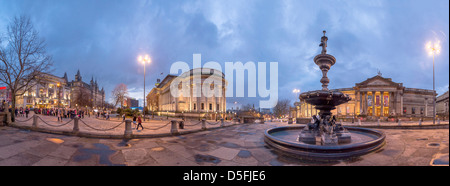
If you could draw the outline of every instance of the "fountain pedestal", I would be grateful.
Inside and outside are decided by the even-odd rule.
[[[335,64],[336,60],[332,55],[326,54],[327,38],[324,30],[324,35],[321,40],[322,52],[314,58],[314,62],[322,71],[323,76],[321,80],[322,86],[322,90],[311,91],[300,94],[299,98],[309,104],[315,106],[315,109],[320,110],[319,114],[313,117],[313,121],[305,126],[291,126],[277,127],[269,129],[265,132],[264,137],[265,142],[274,148],[289,155],[301,158],[307,158],[324,160],[333,159],[339,159],[363,155],[377,150],[383,147],[385,143],[385,135],[381,132],[369,129],[353,127],[343,127],[341,123],[336,123],[336,117],[331,115],[331,111],[341,104],[346,103],[352,99],[348,96],[338,91],[333,91],[328,89],[329,80],[327,74],[331,67]]]
[[[351,141],[351,137],[341,124],[335,124],[336,120],[335,117],[331,118],[331,110],[334,110],[338,105],[349,102],[352,99],[348,96],[338,91],[331,91],[327,88],[330,81],[327,74],[330,69],[336,62],[335,57],[329,54],[326,54],[326,48],[328,39],[325,35],[325,30],[324,35],[321,40],[322,52],[314,58],[315,65],[318,65],[322,72],[323,76],[320,81],[322,84],[322,90],[313,91],[302,93],[299,98],[309,104],[314,105],[316,109],[320,110],[318,117],[313,117],[314,121],[314,124],[309,124],[299,135],[299,141],[307,143],[313,140],[311,132],[321,136],[321,144],[330,145],[336,145],[339,143],[346,143]]]

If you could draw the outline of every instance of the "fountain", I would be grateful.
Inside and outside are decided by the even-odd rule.
[[[312,122],[304,126],[282,127],[278,127],[270,129],[265,132],[265,142],[276,149],[291,155],[303,158],[339,159],[362,155],[380,149],[385,143],[385,135],[381,132],[375,130],[355,127],[345,127],[340,123],[336,123],[336,117],[331,115],[331,111],[341,104],[346,103],[352,99],[349,96],[338,91],[333,91],[328,89],[329,80],[327,74],[330,69],[336,62],[335,57],[327,53],[326,49],[327,45],[328,37],[326,37],[326,31],[323,31],[324,35],[321,39],[322,52],[314,58],[314,63],[320,67],[323,76],[320,81],[322,84],[322,90],[311,91],[300,94],[299,98],[303,100],[307,103],[315,106],[320,112],[316,115],[312,117]]]

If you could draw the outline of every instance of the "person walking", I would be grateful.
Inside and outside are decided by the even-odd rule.
[[[138,129],[136,128],[137,126],[136,122],[137,118],[136,115],[133,115],[133,122],[134,128]]]
[[[26,108],[25,112],[26,116],[27,119],[30,111],[29,108]]]
[[[140,114],[137,119],[138,124],[136,128],[137,131],[139,129],[139,125],[142,129],[143,131],[144,129],[142,125],[142,120]]]

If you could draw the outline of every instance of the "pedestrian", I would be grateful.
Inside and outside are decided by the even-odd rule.
[[[30,110],[29,110],[27,107],[25,111],[26,117],[27,119],[28,117],[28,115]]]
[[[135,127],[137,126],[136,121],[137,118],[135,114],[133,117],[133,124],[134,128],[138,129]]]
[[[137,131],[139,129],[139,125],[142,129],[143,131],[144,129],[142,125],[142,120],[140,114],[137,119],[138,124],[136,128]]]
[[[124,123],[126,117],[124,113],[122,116],[123,120]]]

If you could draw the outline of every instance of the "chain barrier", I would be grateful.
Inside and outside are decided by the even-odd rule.
[[[23,121],[19,120],[16,118],[15,117],[15,122],[26,122],[34,118],[32,117],[30,117],[30,118]]]
[[[208,123],[210,125],[216,125],[220,123],[220,121],[219,121],[215,123],[213,123],[206,121],[206,123]]]
[[[202,123],[202,121],[200,121],[194,124],[189,124],[191,125],[187,124],[186,125],[186,121],[184,125],[185,126],[194,126]]]
[[[165,127],[170,124],[172,123],[170,122],[168,122],[168,123],[162,126],[152,129],[147,129],[150,130],[158,130]]]
[[[94,130],[101,131],[107,131],[112,130],[118,127],[123,123],[126,123],[123,121],[117,125],[111,128],[107,129],[99,129],[91,126],[84,122],[83,120],[79,119],[79,121],[80,121],[85,125],[90,128]]]
[[[65,123],[57,125],[50,124],[43,120],[41,117],[37,116],[38,120],[39,119],[44,123],[52,127],[61,127],[66,125],[70,123],[73,119],[72,119],[69,121]]]

